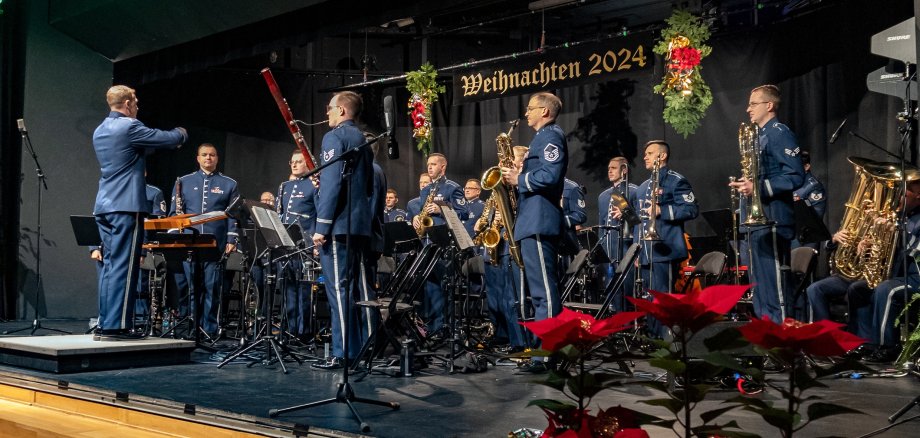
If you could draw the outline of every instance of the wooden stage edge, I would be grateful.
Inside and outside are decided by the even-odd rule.
[[[55,425],[65,424],[72,429],[81,427],[79,423],[86,423],[86,431],[101,427],[113,432],[117,430],[135,430],[144,436],[206,436],[210,438],[240,437],[355,437],[359,435],[319,428],[303,426],[254,416],[198,407],[194,405],[72,384],[62,380],[55,381],[8,371],[0,371],[0,411],[7,412],[0,421],[0,430],[37,432],[42,436],[69,436],[68,432]],[[53,416],[64,416],[63,423],[55,420]]]

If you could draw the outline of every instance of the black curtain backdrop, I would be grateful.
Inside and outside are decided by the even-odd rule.
[[[844,131],[855,130],[894,152],[899,148],[896,115],[902,108],[900,99],[866,91],[865,76],[888,61],[869,52],[870,36],[907,18],[914,12],[910,1],[887,2],[885,9],[870,1],[849,1],[811,14],[775,24],[768,28],[717,35],[710,40],[714,53],[703,61],[702,75],[713,90],[714,102],[696,133],[684,139],[662,121],[663,99],[650,91],[662,76],[660,59],[653,74],[616,81],[555,90],[565,104],[558,123],[569,135],[570,165],[567,176],[588,188],[589,225],[597,222],[596,198],[606,185],[606,161],[617,152],[626,155],[634,164],[644,142],[659,137],[672,143],[671,168],[685,175],[693,186],[702,211],[729,207],[728,176],[738,174],[737,124],[748,121],[745,111],[751,88],[768,82],[779,86],[784,94],[778,117],[797,134],[801,148],[811,151],[814,174],[828,187],[829,205],[827,223],[832,230],[837,227],[854,175],[846,157],[855,155],[884,160],[885,155],[845,134],[833,145],[827,144],[831,133],[845,117],[849,122]],[[224,173],[238,180],[244,196],[255,197],[264,190],[274,191],[288,176],[287,160],[294,145],[257,70],[210,70],[140,87],[141,119],[153,126],[170,127],[181,124],[191,129],[191,147],[208,140],[219,147]],[[509,127],[508,121],[523,115],[527,95],[453,106],[450,90],[438,102],[434,112],[435,151],[445,153],[449,159],[448,176],[461,184],[468,178],[479,178],[483,170],[497,162],[494,138]],[[405,103],[409,95],[402,86],[361,90],[366,100],[363,123],[374,132],[380,132],[383,94],[396,95],[398,136],[401,156],[397,161],[378,156],[392,188],[399,190],[401,205],[417,195],[417,175],[424,171],[425,158],[413,147]],[[280,71],[274,73],[297,118],[309,122],[322,120],[330,93],[321,90],[357,82],[360,78],[343,74],[304,74]],[[162,153],[150,158],[150,181],[169,192],[175,177],[195,170],[194,146],[175,153]],[[302,128],[316,154],[327,127]],[[534,135],[523,123],[512,136],[516,144],[527,145]],[[713,234],[700,218],[687,227],[693,236]],[[645,169],[634,169],[633,183],[648,178]]]

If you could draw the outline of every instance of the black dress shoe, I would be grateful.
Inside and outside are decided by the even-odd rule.
[[[116,330],[99,330],[94,334],[93,339],[97,341],[129,341],[145,339],[148,335],[143,332],[139,332],[129,329],[118,329]]]
[[[900,347],[881,347],[872,354],[863,358],[864,361],[868,363],[879,364],[886,364],[894,362],[898,357],[900,353]]]
[[[863,358],[867,357],[873,354],[876,350],[876,346],[866,343],[864,343],[856,348],[849,351],[844,354],[844,357],[848,359],[859,360]]]
[[[520,366],[517,370],[518,373],[537,374],[542,374],[546,373],[550,370],[550,366],[544,361],[530,361]]]
[[[339,369],[343,368],[343,359],[333,356],[324,362],[320,362],[312,364],[311,367],[319,369],[328,370],[332,370]]]

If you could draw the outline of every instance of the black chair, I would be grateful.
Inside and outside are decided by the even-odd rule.
[[[814,281],[814,275],[817,265],[817,256],[818,252],[813,248],[804,246],[792,249],[791,254],[789,270],[795,278],[796,286],[792,299],[792,305],[791,309],[795,311],[796,304],[801,303],[800,312],[795,312],[796,319],[803,320],[811,320],[810,307],[806,292],[807,287]]]
[[[684,294],[696,279],[700,279],[702,289],[711,285],[719,284],[724,274],[725,268],[727,261],[727,255],[719,251],[714,251],[706,254],[698,261],[686,282],[680,293]]]
[[[568,301],[573,292],[579,284],[579,280],[582,275],[582,273],[587,266],[590,252],[585,249],[581,249],[574,257],[567,267],[567,268],[560,283],[561,285],[561,300],[564,304]]]

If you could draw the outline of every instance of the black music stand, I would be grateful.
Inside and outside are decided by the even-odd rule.
[[[421,249],[422,245],[417,233],[408,221],[396,221],[384,223],[384,249],[383,254],[387,256]]]
[[[244,344],[226,357],[217,367],[221,368],[240,356],[259,346],[265,345],[266,355],[262,364],[269,365],[277,360],[284,374],[289,373],[284,363],[284,357],[289,356],[299,363],[304,363],[287,346],[279,342],[272,333],[272,317],[274,292],[272,288],[273,269],[276,262],[297,255],[296,245],[276,212],[263,207],[259,204],[247,204],[250,215],[260,235],[266,243],[270,256],[266,268],[265,277],[266,283],[265,287],[268,297],[267,314],[264,326],[256,332],[261,333],[251,344]],[[251,365],[259,360],[255,360]]]
[[[189,290],[188,295],[188,314],[175,323],[169,330],[163,333],[160,337],[166,337],[175,333],[178,327],[187,322],[194,336],[196,346],[210,351],[215,349],[202,344],[200,335],[203,330],[200,326],[200,322],[197,314],[199,310],[203,310],[203,306],[199,306],[198,293],[196,284],[196,265],[201,262],[215,262],[221,260],[221,251],[217,248],[215,235],[209,234],[200,234],[194,228],[190,228],[194,233],[156,233],[151,243],[158,243],[157,251],[163,254],[164,259],[168,261],[188,262],[190,267],[189,276],[187,280]],[[169,247],[169,245],[176,245],[176,247]]]
[[[279,409],[269,409],[269,417],[275,417],[282,413],[335,403],[342,403],[346,404],[357,421],[362,432],[370,432],[370,426],[364,422],[354,406],[355,402],[388,407],[392,409],[399,409],[400,405],[396,402],[388,402],[372,399],[357,396],[348,379],[350,369],[348,354],[349,338],[348,329],[352,315],[351,299],[346,299],[345,304],[345,329],[343,346],[344,358],[342,380],[338,385],[335,397]],[[342,169],[341,179],[344,183],[346,189],[343,193],[350,194],[352,189],[353,161],[363,149],[379,140],[390,133],[385,132],[354,148],[348,150],[307,173],[304,177],[310,177],[317,174],[324,169],[340,161],[344,161]],[[351,252],[351,227],[352,197],[347,195],[347,202],[346,229],[349,230],[345,241],[346,251]],[[346,278],[350,275],[351,266],[346,266]],[[351,291],[348,291],[350,297]]]
[[[803,200],[794,201],[794,214],[796,226],[796,237],[800,243],[804,244],[809,243],[818,243],[831,239],[831,234],[825,225],[822,219],[818,216],[817,212]]]

